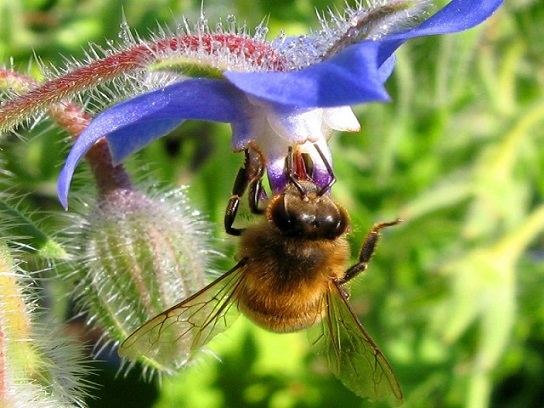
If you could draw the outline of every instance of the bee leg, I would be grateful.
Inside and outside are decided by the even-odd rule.
[[[266,196],[262,187],[262,179],[264,171],[263,165],[250,156],[249,150],[245,150],[245,162],[243,167],[239,169],[232,190],[231,196],[227,204],[224,217],[224,226],[227,233],[231,235],[240,236],[244,229],[234,228],[233,226],[239,207],[241,197],[249,186],[250,190],[249,201],[249,205],[252,212],[256,214],[262,214],[263,210],[259,208],[259,201]]]
[[[389,222],[383,222],[374,225],[368,233],[361,247],[358,263],[350,267],[339,281],[340,284],[344,284],[366,270],[370,260],[375,251],[381,235],[380,231],[384,228],[397,225],[403,221],[402,219],[398,218],[396,220]]]
[[[232,227],[238,210],[241,195],[243,195],[248,183],[246,176],[246,170],[244,167],[239,170],[232,190],[232,194],[227,204],[224,217],[224,226],[226,233],[231,235],[238,236],[242,234],[243,229],[240,229]]]
[[[322,160],[328,173],[329,173],[330,179],[326,185],[322,186],[318,194],[320,196],[324,195],[332,186],[336,181],[336,178],[330,162],[327,159],[325,155],[321,149],[318,145],[314,143],[315,148]]]
[[[262,180],[263,179],[259,178],[251,181],[249,185],[249,205],[250,209],[253,214],[257,214],[259,215],[264,213],[264,209],[259,207],[259,203],[262,201],[266,201],[268,198],[264,189],[262,185]]]

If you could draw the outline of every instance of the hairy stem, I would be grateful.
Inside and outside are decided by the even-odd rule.
[[[211,55],[215,52],[218,44],[229,49],[234,54],[253,58],[257,65],[264,59],[271,61],[275,70],[281,70],[282,63],[271,47],[263,42],[232,34],[208,34],[206,35],[186,35],[161,39],[154,42],[141,43],[122,51],[111,54],[104,58],[99,59],[56,78],[35,86],[30,86],[27,92],[16,98],[8,101],[0,106],[0,133],[11,129],[34,114],[47,110],[51,104],[55,103],[114,79],[124,74],[139,70],[144,70],[150,65],[175,52],[186,53],[193,51],[198,51]],[[14,74],[7,70],[3,70],[0,74],[0,88],[2,85],[2,75]]]

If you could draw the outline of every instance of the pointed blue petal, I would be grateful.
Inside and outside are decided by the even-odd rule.
[[[502,4],[505,0],[453,0],[417,27],[404,32],[398,33],[380,40],[381,43],[378,62],[380,65],[390,57],[396,49],[408,39],[425,36],[453,33],[463,31],[476,26],[484,21],[492,15]]]
[[[148,93],[125,102],[133,107],[128,110],[138,109],[140,118],[136,121],[131,121],[114,131],[107,134],[108,143],[115,163],[119,163],[131,154],[147,145],[152,141],[164,135],[180,124],[184,119],[192,119],[222,122],[233,122],[245,119],[250,104],[244,94],[227,82],[222,80],[196,79],[172,84],[160,90]]]
[[[106,135],[114,162],[117,163],[154,140],[164,135],[178,126],[186,119],[196,119],[223,122],[244,121],[248,103],[246,96],[226,81],[206,79],[190,79],[141,95],[116,105],[97,116],[77,139],[67,158],[58,180],[58,193],[61,204],[66,208],[68,191],[72,176],[78,163],[96,141]]]
[[[383,85],[383,78],[387,73],[380,72],[376,63],[378,47],[377,43],[368,41],[348,48],[330,59],[300,70],[291,72],[276,72],[248,73],[229,71],[223,73],[234,85],[251,95],[280,104],[301,107],[324,107],[345,106],[358,103],[378,101],[388,101],[389,97]]]
[[[304,107],[323,107],[344,106],[367,102],[388,101],[389,97],[383,85],[393,68],[394,62],[392,55],[397,48],[408,39],[417,37],[458,32],[475,26],[486,20],[505,0],[453,0],[445,7],[415,28],[374,41],[364,41],[347,48],[333,58],[294,72],[276,72],[256,73],[224,72],[224,76],[239,88],[251,95],[282,104]]]

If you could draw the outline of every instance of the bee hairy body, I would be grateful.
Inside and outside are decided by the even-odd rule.
[[[265,329],[276,332],[291,332],[307,328],[320,321],[326,310],[326,295],[331,292],[333,283],[342,279],[350,256],[349,246],[346,237],[348,226],[348,216],[344,209],[327,195],[321,194],[315,183],[302,179],[296,184],[289,185],[283,194],[275,196],[267,206],[265,219],[243,230],[241,237],[237,258],[246,260],[241,281],[234,294],[239,308],[246,316]]]
[[[297,331],[311,326],[320,320],[326,308],[325,295],[331,291],[331,281],[342,277],[350,255],[347,239],[344,235],[334,240],[327,239],[309,240],[303,237],[286,237],[268,222],[264,221],[245,230],[242,235],[238,255],[239,259],[247,259],[249,263],[244,267],[243,278],[235,295],[240,309],[244,314],[257,324],[268,330],[276,332],[288,332]]]

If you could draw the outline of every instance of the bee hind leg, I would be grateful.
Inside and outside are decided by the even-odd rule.
[[[343,284],[349,281],[359,274],[365,271],[371,258],[374,253],[381,236],[381,230],[387,227],[394,226],[400,224],[403,220],[399,218],[390,222],[383,222],[374,225],[368,233],[361,247],[358,262],[354,265],[347,269],[343,277],[339,280],[339,284]]]

